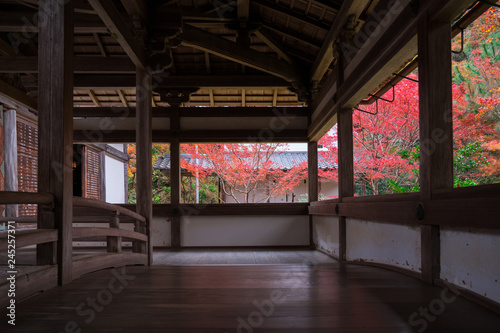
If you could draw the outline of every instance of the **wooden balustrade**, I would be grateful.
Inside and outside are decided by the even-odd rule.
[[[356,218],[395,224],[408,225],[436,225],[448,227],[458,227],[500,229],[498,202],[500,202],[500,184],[494,184],[467,188],[437,190],[432,200],[419,200],[419,193],[394,194],[364,197],[353,197],[343,198],[341,203],[335,200],[311,202],[309,208],[309,215],[344,216],[350,218]]]
[[[93,255],[78,256],[73,259],[73,279],[91,272],[109,267],[116,267],[139,264],[148,265],[147,245],[149,241],[146,231],[146,218],[130,210],[123,207],[99,201],[74,196],[73,201],[74,209],[89,210],[93,212],[99,211],[99,215],[83,216],[76,216],[73,222],[84,223],[109,223],[109,227],[77,227],[72,229],[72,238],[68,241],[93,239],[97,237],[107,240],[107,247],[108,253],[97,253]],[[59,241],[59,229],[40,229],[40,221],[38,221],[39,229],[29,230],[15,230],[16,249],[34,245],[37,245],[37,260],[38,266],[18,266],[17,283],[20,290],[20,298],[27,297],[37,292],[58,286],[58,270],[61,266],[55,260],[55,252],[45,251],[48,245],[54,244]],[[36,204],[40,205],[38,220],[54,219],[54,215],[52,211],[54,196],[46,193],[0,192],[0,204]],[[0,222],[37,222],[37,217],[1,217]],[[6,306],[8,301],[6,289],[8,284],[0,282],[0,307]],[[0,251],[6,251],[8,247],[8,232],[2,232],[0,236]],[[133,241],[134,253],[122,253],[122,240]],[[134,231],[119,228],[121,223],[134,223]]]

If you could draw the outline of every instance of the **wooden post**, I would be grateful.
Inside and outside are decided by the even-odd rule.
[[[171,191],[171,204],[172,208],[171,225],[171,249],[179,250],[181,246],[181,216],[179,207],[181,199],[181,177],[180,154],[180,142],[176,135],[180,130],[180,125],[179,102],[174,99],[168,102],[174,107],[170,121],[170,127],[173,137],[170,142],[170,169]]]
[[[309,202],[318,201],[318,146],[316,141],[308,143],[308,192]]]
[[[136,186],[137,206],[137,213],[146,217],[146,233],[148,236],[148,247],[147,251],[150,265],[152,264],[152,253],[151,226],[153,217],[152,210],[152,74],[144,69],[137,68],[136,73],[136,121],[137,181]],[[136,249],[137,252],[145,253],[146,249],[142,248],[143,242],[140,249]]]
[[[104,202],[106,202],[106,175],[105,170],[106,170],[105,166],[106,160],[106,153],[107,152],[104,151],[100,152],[100,172],[99,170],[100,176],[99,180],[100,182],[100,200]],[[127,204],[127,201],[123,202]],[[125,186],[126,186],[127,189],[127,183]]]
[[[59,284],[63,285],[72,281],[72,261],[73,175],[72,171],[73,149],[73,12],[73,2],[64,3],[59,0],[45,0],[39,2],[38,69],[39,75],[38,116],[39,146],[38,159],[39,163],[38,186],[38,191],[52,193],[55,199],[53,216],[43,208],[39,209],[38,228],[55,228],[59,230],[57,252],[57,259],[59,267]],[[37,257],[41,265],[45,260],[49,261],[53,254],[53,243],[37,246]]]
[[[308,197],[310,202],[318,201],[319,188],[318,185],[318,146],[316,141],[311,141],[313,142],[308,142]],[[313,231],[313,218],[314,218],[311,214],[309,217],[309,244],[312,248],[314,246]]]
[[[352,197],[354,194],[354,182],[353,159],[353,130],[352,109],[341,109],[337,112],[338,116],[338,160],[339,184],[339,202],[342,202],[342,199],[346,197]],[[339,217],[339,261],[346,261],[346,251],[347,247],[346,240],[346,218],[342,216],[343,217]]]
[[[112,236],[114,237],[107,237],[107,252],[112,252],[121,253],[122,251],[122,237],[117,236],[117,237]],[[113,212],[110,217],[110,222],[109,220],[110,228],[115,228],[119,229],[119,217],[118,213],[114,212]]]
[[[8,109],[4,111],[4,153],[5,187],[5,191],[18,191],[18,167],[17,144],[17,133],[16,110],[12,109]],[[18,204],[14,205],[6,205],[6,217],[18,217]]]
[[[420,160],[420,192],[422,201],[431,200],[435,189],[453,189],[453,137],[452,114],[452,80],[451,47],[451,26],[449,22],[440,22],[430,21],[427,14],[418,23],[419,75],[419,98],[421,155]],[[421,256],[422,280],[432,284],[436,278],[440,278],[440,251],[439,226],[421,226]]]

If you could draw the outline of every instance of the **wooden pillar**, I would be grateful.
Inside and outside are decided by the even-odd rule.
[[[118,236],[111,236],[107,237],[107,252],[111,252],[120,253],[122,252],[122,237]],[[118,213],[114,212],[113,212],[109,219],[110,228],[114,228],[119,229],[119,217]]]
[[[310,202],[318,201],[319,189],[318,184],[318,145],[316,141],[308,142],[308,197]],[[314,216],[310,215],[309,218],[309,244],[312,248],[314,246],[313,231],[313,220]]]
[[[431,200],[435,189],[453,189],[453,137],[452,114],[452,84],[451,51],[451,26],[449,22],[437,22],[429,20],[428,13],[419,21],[418,30],[419,74],[420,146],[421,155],[420,160],[420,194],[423,201]],[[433,283],[440,275],[440,251],[439,226],[421,226],[421,256],[422,280],[428,283]]]
[[[342,202],[343,198],[348,197],[352,197],[354,194],[354,182],[353,159],[353,128],[352,109],[341,109],[337,112],[338,118],[338,151],[339,195],[339,202]],[[346,218],[342,216],[339,219],[339,261],[346,261],[346,251],[347,247],[346,240]]]
[[[4,111],[4,153],[5,187],[5,191],[18,191],[18,167],[17,144],[17,133],[16,114],[16,110],[12,109],[8,109]],[[6,205],[6,217],[18,217],[18,205]]]
[[[180,154],[180,143],[178,139],[175,138],[171,140],[170,147],[170,168],[171,190],[171,203],[172,207],[171,228],[171,245],[172,249],[180,249],[181,245],[181,216],[179,208],[181,196],[181,177]],[[180,130],[180,120],[178,107],[176,107],[172,117],[171,118],[171,130],[174,134]]]
[[[308,143],[308,192],[309,202],[319,201],[318,200],[318,146],[316,141]]]
[[[152,211],[152,74],[144,69],[138,68],[136,72],[136,146],[137,165],[136,163],[137,173],[136,193],[137,201],[137,213],[146,217],[146,233],[148,236],[148,247],[149,264],[152,265],[152,252],[151,229],[152,220],[153,216]],[[139,252],[144,252],[146,248],[136,249]]]
[[[55,198],[53,214],[42,207],[39,209],[38,228],[57,228],[59,232],[59,240],[57,244],[57,260],[59,267],[59,285],[69,283],[72,279],[72,226],[73,208],[72,204],[73,190],[73,175],[72,171],[73,147],[73,2],[65,3],[59,0],[44,0],[39,2],[38,66],[38,82],[39,86],[38,103],[38,113],[39,117],[38,128],[39,133],[38,174],[38,191],[52,193]],[[53,243],[37,246],[38,264],[49,263],[53,257]]]

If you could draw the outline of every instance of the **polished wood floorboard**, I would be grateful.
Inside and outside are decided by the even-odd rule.
[[[142,267],[138,266],[105,270],[89,274],[63,287],[58,287],[17,303],[16,327],[7,326],[5,311],[0,312],[0,332],[96,332],[145,332],[240,333],[259,332],[263,333],[354,332],[406,333],[415,332],[459,332],[498,333],[500,326],[500,316],[442,288],[428,286],[409,276],[379,268],[340,263],[330,258],[321,263],[316,252],[300,251],[288,251],[282,256],[301,261],[310,256],[317,258],[317,262],[301,263],[283,263],[279,251],[223,251],[219,250],[201,251],[196,250],[157,254],[165,260],[165,266]],[[435,314],[423,309],[433,305]],[[252,263],[248,265],[239,264],[247,260]]]

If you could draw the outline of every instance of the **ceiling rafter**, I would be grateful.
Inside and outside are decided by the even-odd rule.
[[[271,34],[264,30],[259,30],[255,32],[255,35],[260,39],[274,51],[289,64],[293,64],[293,60],[292,59],[287,53],[284,48],[282,44],[274,38]]]
[[[302,12],[297,11],[285,6],[281,4],[277,4],[269,0],[252,0],[252,2],[257,4],[262,7],[263,7],[267,10],[270,10],[274,12],[284,14],[289,17],[311,26],[320,28],[324,30],[329,31],[330,25],[326,23],[320,22],[315,18],[306,15]]]
[[[122,48],[132,61],[137,68],[144,68],[146,63],[144,50],[130,29],[129,25],[125,21],[112,1],[106,0],[88,0],[91,6],[92,6],[111,33],[115,37]]]
[[[340,34],[348,19],[353,14],[357,19],[361,14],[365,8],[372,0],[345,0],[342,5],[337,16],[330,29],[317,56],[310,73],[310,82],[316,81],[320,81],[323,76],[334,59],[333,52],[334,43],[340,35]]]
[[[99,36],[97,33],[94,33],[92,34],[95,40],[97,45],[100,52],[103,57],[107,57],[107,53],[106,52]]]
[[[182,41],[182,45],[191,47],[205,51],[218,56],[268,73],[282,78],[290,82],[294,82],[302,84],[302,77],[293,66],[283,61],[272,58],[265,54],[212,34],[200,29],[192,27],[186,27],[181,37]]]

